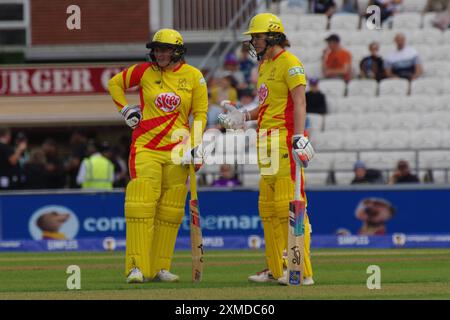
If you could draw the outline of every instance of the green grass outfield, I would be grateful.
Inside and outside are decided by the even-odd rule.
[[[450,250],[442,249],[422,249],[358,250],[327,250],[314,250],[312,256],[316,285],[309,287],[284,287],[273,283],[257,284],[247,282],[247,276],[264,267],[264,256],[262,251],[241,250],[237,251],[207,251],[205,258],[205,269],[202,283],[196,284],[191,283],[191,258],[189,251],[179,251],[175,253],[172,271],[181,276],[181,283],[150,283],[127,285],[123,273],[124,252],[97,253],[0,253],[0,299],[206,299],[391,299],[450,299]],[[81,267],[81,290],[67,290],[66,285],[66,267],[73,264]],[[366,286],[367,279],[370,275],[366,273],[368,265],[378,265],[381,269],[381,290],[369,290]]]

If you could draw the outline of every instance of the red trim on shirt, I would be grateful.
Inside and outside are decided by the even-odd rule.
[[[129,69],[125,69],[122,73],[123,87],[125,90],[127,87],[126,82],[126,78],[128,70]]]
[[[113,98],[113,101],[118,107],[123,108],[124,106],[115,100]]]
[[[135,67],[131,75],[129,88],[135,86],[139,84],[142,77],[147,68],[151,67],[151,63],[147,63],[140,64]]]
[[[134,142],[133,140],[133,142],[130,149],[129,164],[129,172],[131,179],[135,179],[136,177],[136,148]]]
[[[181,62],[179,66],[178,66],[171,71],[176,72],[186,63],[182,62]]]
[[[281,54],[285,52],[284,48],[282,51],[277,54],[277,55],[273,57],[272,61],[275,61]]]
[[[287,103],[285,109],[285,126],[287,130],[286,143],[288,150],[289,158],[290,160],[291,178],[294,182],[295,180],[295,162],[293,158],[292,151],[292,139],[294,128],[294,115],[293,102],[292,97],[290,91],[288,94],[288,98]]]

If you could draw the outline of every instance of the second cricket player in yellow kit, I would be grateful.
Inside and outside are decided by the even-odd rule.
[[[130,181],[126,188],[125,207],[126,229],[126,255],[125,272],[128,282],[142,282],[146,280],[152,280],[172,282],[178,280],[178,276],[170,273],[171,262],[178,230],[183,219],[187,190],[188,166],[192,161],[196,147],[201,141],[207,117],[208,98],[206,82],[200,71],[184,62],[183,57],[184,52],[183,39],[177,31],[170,29],[162,29],[155,34],[152,41],[147,46],[150,50],[150,57],[154,61],[132,66],[114,76],[109,82],[109,91],[120,112],[129,126],[133,128],[132,141],[129,158]],[[139,85],[140,106],[128,106],[124,93],[126,89]],[[189,131],[191,138],[188,152],[184,153],[181,164],[174,162],[172,151],[181,143],[188,141]],[[194,137],[194,131],[189,124],[189,114],[193,114],[194,123],[200,123],[201,132]],[[183,129],[188,133],[185,135],[175,134]]]
[[[306,114],[305,90],[306,84],[305,72],[302,64],[296,56],[283,48],[288,45],[283,26],[279,18],[269,13],[261,13],[251,19],[248,31],[243,34],[252,35],[251,44],[260,62],[257,85],[259,102],[259,107],[251,111],[242,112],[228,108],[230,113],[219,115],[219,121],[227,128],[240,128],[244,121],[258,119],[258,159],[261,176],[259,188],[259,213],[263,225],[266,250],[266,260],[268,269],[249,277],[250,281],[260,282],[277,281],[281,284],[287,284],[286,277],[284,270],[283,251],[287,249],[288,237],[289,203],[294,197],[295,161],[301,162],[301,166],[305,167],[315,154],[308,139],[304,134],[304,126]],[[308,218],[305,214],[305,257],[304,284],[313,284],[310,256],[310,226]],[[301,173],[301,197],[306,203],[306,197],[304,187],[304,172],[302,167]]]

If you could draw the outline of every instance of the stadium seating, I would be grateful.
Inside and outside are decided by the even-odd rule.
[[[331,17],[330,24],[330,29],[334,31],[335,30],[347,30],[351,31],[352,30],[359,29],[359,26],[360,18],[358,14],[336,14]]]
[[[305,30],[315,30],[319,31],[322,30],[326,30],[327,26],[327,17],[323,14],[305,14],[307,15],[296,16],[299,21],[299,29],[300,31]]]
[[[377,94],[377,89],[378,85],[376,81],[374,80],[367,79],[359,80],[356,79],[349,82],[347,89],[347,95],[350,96],[363,96],[367,97],[374,96]]]
[[[412,13],[407,12],[409,13],[399,13],[394,16],[393,23],[393,29],[413,29],[420,28],[422,23],[422,18],[420,14],[415,12],[410,12]]]
[[[379,89],[379,94],[380,96],[387,95],[398,96],[407,95],[409,90],[409,84],[408,80],[404,79],[385,79],[380,82]]]
[[[345,92],[346,85],[344,81],[339,79],[325,79],[320,82],[320,88],[322,92],[326,94],[326,96],[335,97],[340,97],[344,96]]]

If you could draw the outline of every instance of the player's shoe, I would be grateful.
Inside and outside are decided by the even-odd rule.
[[[178,282],[179,280],[179,276],[174,274],[173,274],[167,270],[163,269],[161,269],[157,274],[154,279],[154,281],[161,282]]]
[[[138,268],[134,267],[130,272],[127,277],[126,281],[128,282],[126,283],[143,283],[144,281],[144,277],[142,273]]]
[[[268,282],[275,282],[277,281],[273,276],[269,269],[265,269],[261,271],[256,273],[257,274],[248,277],[248,280],[251,282],[263,283]],[[286,270],[284,270],[283,275],[287,274],[286,273]]]
[[[313,278],[311,277],[304,277],[303,280],[302,285],[307,286],[313,285],[314,283]],[[281,285],[288,285],[287,280],[287,275],[284,276],[278,279],[278,283]]]

